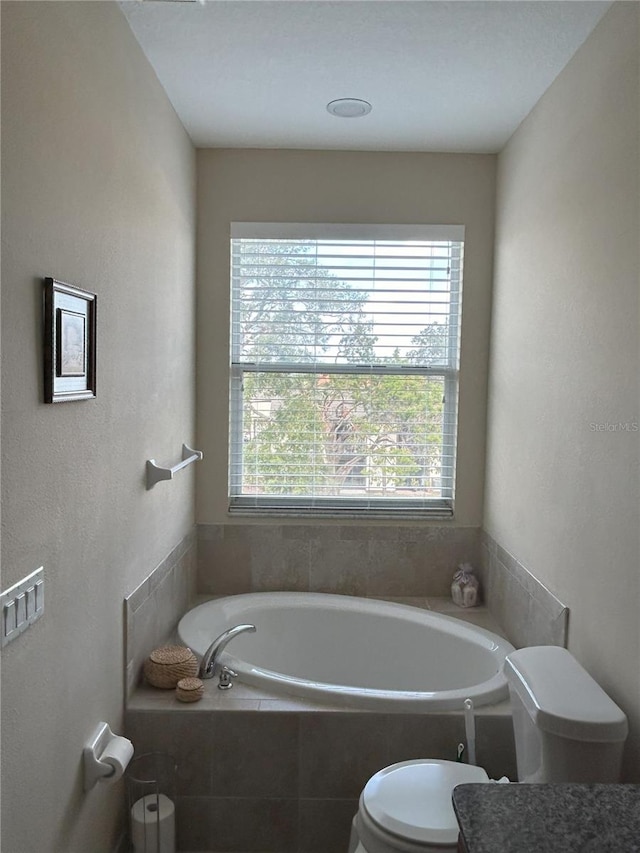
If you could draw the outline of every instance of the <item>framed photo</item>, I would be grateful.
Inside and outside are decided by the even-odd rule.
[[[44,402],[49,403],[96,398],[96,295],[52,278],[44,278]]]

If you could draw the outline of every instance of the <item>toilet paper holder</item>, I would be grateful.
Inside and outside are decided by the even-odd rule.
[[[106,722],[100,722],[90,738],[86,743],[83,750],[84,776],[84,790],[89,791],[99,781],[115,781],[121,777],[133,754],[133,746],[130,741],[123,737],[115,735]]]

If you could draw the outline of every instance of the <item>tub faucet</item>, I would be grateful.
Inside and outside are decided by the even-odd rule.
[[[245,632],[256,632],[256,625],[248,624],[239,624],[225,631],[214,640],[203,656],[201,661],[199,673],[199,678],[204,679],[209,679],[214,677],[216,664],[220,654],[229,642],[236,636]]]

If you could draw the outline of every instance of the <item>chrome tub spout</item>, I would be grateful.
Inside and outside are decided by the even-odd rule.
[[[225,631],[214,640],[203,656],[200,664],[199,677],[202,679],[209,679],[214,677],[216,665],[220,654],[231,640],[238,635],[245,632],[256,632],[256,626],[251,624],[239,624]]]

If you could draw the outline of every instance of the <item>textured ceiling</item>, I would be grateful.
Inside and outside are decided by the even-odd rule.
[[[204,147],[252,147],[473,152],[498,152],[610,6],[608,2],[500,0],[493,2],[414,0],[208,0],[204,3],[136,0],[120,4],[134,33],[195,144]],[[357,119],[339,119],[326,112],[326,103],[340,97],[363,98],[374,104],[370,115]]]

